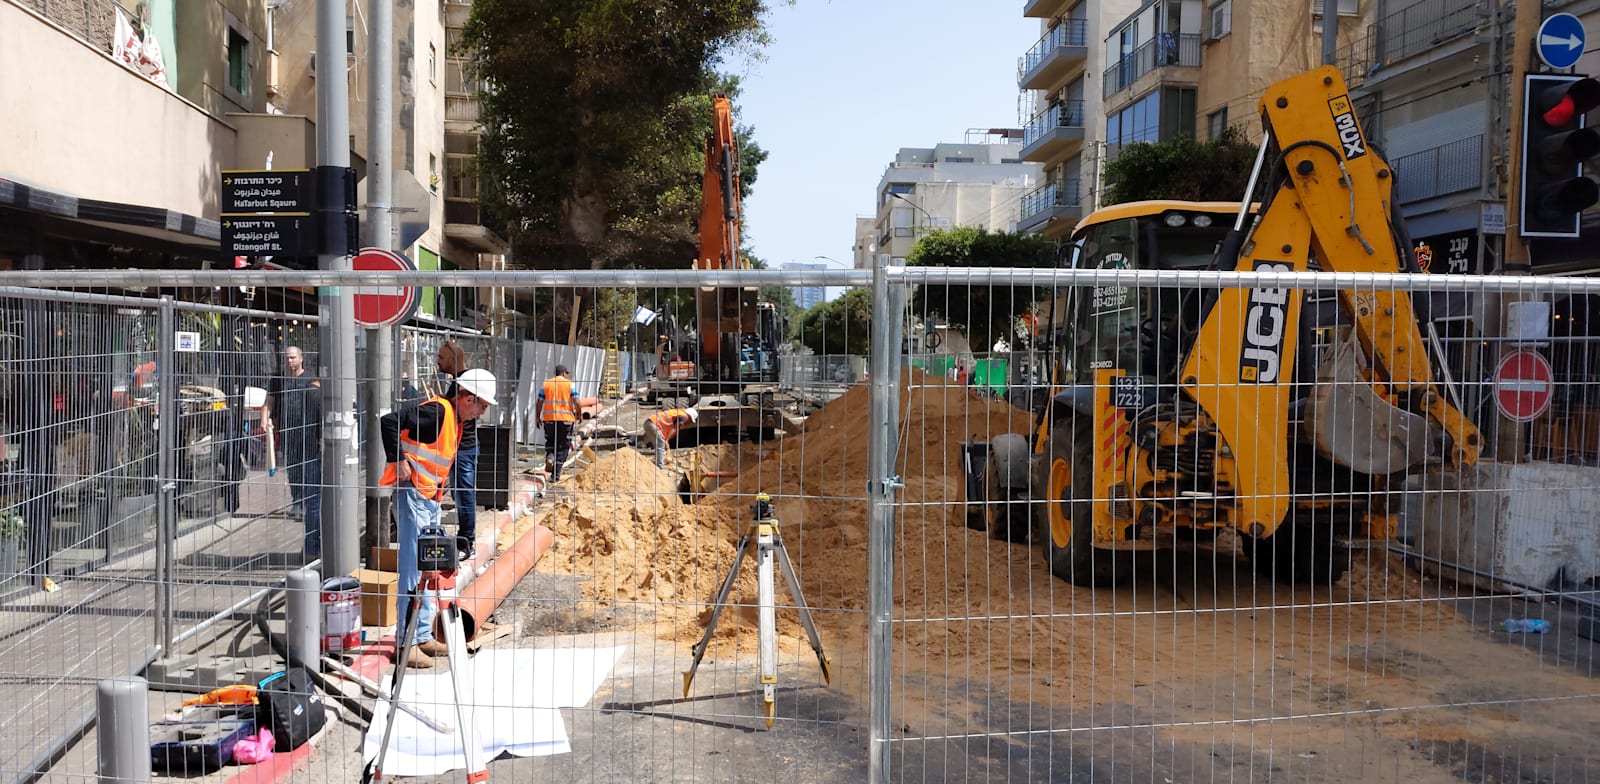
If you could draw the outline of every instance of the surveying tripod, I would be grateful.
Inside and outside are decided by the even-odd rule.
[[[444,630],[462,744],[467,766],[466,781],[471,784],[488,781],[484,748],[475,726],[472,703],[473,685],[460,606],[455,598],[445,598],[444,591],[454,588],[459,556],[454,538],[446,536],[443,528],[427,527],[418,540],[418,557],[421,574],[419,582],[409,601],[406,625],[397,642],[396,665],[386,724],[378,753],[363,773],[363,784],[382,781],[382,767],[401,704],[399,698],[424,598],[429,591],[435,595]]]
[[[705,653],[752,541],[756,544],[758,599],[759,667],[767,727],[771,729],[775,716],[775,688],[777,680],[777,655],[776,612],[773,570],[775,557],[782,571],[812,648],[815,652],[826,683],[831,683],[830,660],[825,654],[813,620],[782,538],[769,496],[761,492],[752,508],[752,522],[739,541],[732,566],[712,602],[713,606],[703,637],[692,648],[693,659],[690,669],[684,673],[684,697],[688,696],[694,675]]]

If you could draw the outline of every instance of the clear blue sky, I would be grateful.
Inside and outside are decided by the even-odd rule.
[[[738,123],[753,126],[756,141],[770,153],[746,202],[746,245],[775,268],[791,261],[811,262],[818,254],[851,263],[855,216],[873,214],[875,187],[898,149],[962,141],[967,128],[1018,127],[1017,59],[1039,39],[1038,20],[1021,17],[1022,0],[800,0],[792,7],[775,2],[767,24],[773,40],[761,61],[730,60],[724,67],[743,79],[735,111]]]

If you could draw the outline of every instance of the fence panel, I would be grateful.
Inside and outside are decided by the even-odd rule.
[[[324,387],[335,374],[309,291],[366,286],[503,286],[531,307],[506,339],[439,322],[397,328],[393,409],[404,409],[402,372],[420,389],[438,386],[432,357],[451,338],[499,379],[485,427],[507,428],[501,471],[507,503],[462,505],[448,483],[436,511],[445,534],[472,537],[455,589],[476,637],[473,702],[498,748],[493,775],[518,779],[743,781],[767,771],[801,780],[951,781],[998,780],[1590,781],[1596,777],[1594,611],[1600,566],[1600,434],[1589,304],[1600,283],[1572,278],[1246,274],[1124,270],[1016,270],[880,269],[871,288],[863,271],[408,273],[358,281],[314,273],[191,273],[176,291],[164,273],[31,274],[32,289],[0,288],[0,365],[10,506],[30,571],[0,593],[0,695],[19,708],[0,724],[0,777],[81,780],[93,775],[93,683],[136,671],[152,680],[152,712],[167,712],[200,689],[180,667],[146,666],[159,644],[202,663],[282,643],[284,572],[308,562],[294,484],[321,498],[332,482],[308,472],[317,447],[292,458],[268,449],[256,390],[283,388],[290,345]],[[395,654],[398,552],[360,552],[364,639],[339,661],[377,675]],[[610,344],[621,384],[576,421],[558,482],[533,411],[539,385],[557,362],[568,364],[579,395],[603,391]],[[382,712],[334,721],[292,780],[355,781]],[[801,316],[774,311],[745,322],[739,300],[695,302],[703,283],[736,293],[771,286],[856,286],[834,304]],[[718,603],[742,538],[770,534],[775,519],[799,590],[749,556]],[[659,467],[648,419],[685,406],[698,414],[665,439]],[[730,336],[716,364],[700,329],[722,311]],[[323,543],[369,518],[321,509]],[[1399,312],[1391,330],[1361,332],[1352,313]],[[179,408],[165,461],[155,445],[163,405]],[[441,661],[407,676],[408,690],[448,679]],[[207,301],[214,281],[254,292],[250,299]],[[454,717],[449,701],[416,698],[424,714]],[[425,777],[455,764],[443,761],[388,772]],[[671,378],[682,358],[701,359],[688,382]],[[298,428],[286,402],[272,409],[285,433]],[[1549,624],[1543,633],[1510,633],[1504,622]],[[1429,313],[1413,333],[1405,305]]]
[[[1026,373],[997,389],[971,354],[947,362],[911,354],[900,392],[891,684],[874,683],[874,697],[889,703],[888,780],[1344,781],[1593,780],[1597,756],[1583,745],[1600,701],[1594,647],[1600,526],[1587,512],[1600,498],[1600,421],[1592,413],[1594,335],[1589,328],[1590,281],[1447,277],[1210,276],[1104,270],[1066,273],[908,270],[895,279],[912,284],[905,324],[962,324],[975,346],[1001,341],[1048,369],[1048,397]],[[1391,307],[1398,322],[1363,331],[1353,315]],[[1520,333],[1496,336],[1501,312]],[[1432,320],[1411,321],[1412,305]]]

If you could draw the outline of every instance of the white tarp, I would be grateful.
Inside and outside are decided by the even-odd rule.
[[[586,706],[625,652],[625,647],[590,649],[485,649],[471,659],[475,724],[485,749],[484,759],[492,761],[503,753],[519,756],[541,756],[572,751],[559,709]],[[405,711],[398,711],[382,771],[387,776],[431,776],[466,767],[459,733],[437,733]],[[454,729],[458,723],[453,682],[448,673],[424,674],[409,672],[402,683],[401,700]],[[389,714],[389,701],[380,698],[363,745],[363,760],[375,759]]]

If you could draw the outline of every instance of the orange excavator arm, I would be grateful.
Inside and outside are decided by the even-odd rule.
[[[702,270],[727,270],[748,268],[748,263],[739,255],[741,196],[737,142],[734,132],[731,103],[727,95],[713,96],[713,127],[705,142],[705,163],[699,231],[700,245],[694,268]],[[737,289],[701,289],[696,294],[700,352],[699,361],[702,381],[739,382],[740,336],[755,331],[756,292]]]

